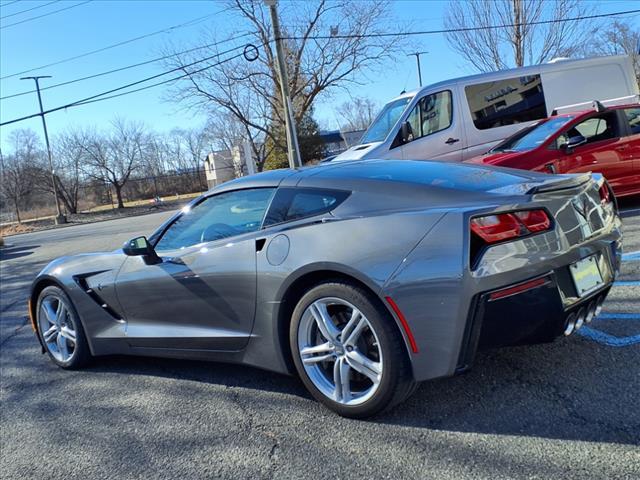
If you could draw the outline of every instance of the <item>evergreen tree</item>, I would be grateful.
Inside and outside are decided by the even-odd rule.
[[[325,150],[324,143],[319,134],[319,127],[313,116],[313,108],[310,108],[297,123],[296,127],[298,136],[298,140],[301,159],[303,164],[309,163],[320,160],[324,155]],[[285,125],[279,122],[272,124],[272,135],[267,138],[267,146],[266,151],[269,152],[265,164],[265,170],[281,168],[288,168],[289,165],[287,155]],[[273,139],[277,139],[277,143]]]

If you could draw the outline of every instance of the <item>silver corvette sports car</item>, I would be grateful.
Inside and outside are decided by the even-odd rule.
[[[304,169],[271,171],[225,183],[192,202],[149,237],[134,238],[117,251],[64,257],[51,263],[37,276],[32,287],[29,310],[39,342],[55,363],[64,368],[79,368],[95,355],[122,354],[199,359],[241,363],[283,373],[298,374],[313,396],[341,415],[367,417],[408,398],[419,381],[453,375],[470,368],[479,349],[547,342],[576,330],[596,316],[618,271],[621,257],[621,226],[612,192],[602,177],[588,174],[559,176],[480,166],[431,162],[372,160],[328,164]]]

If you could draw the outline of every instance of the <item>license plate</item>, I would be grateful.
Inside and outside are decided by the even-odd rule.
[[[598,266],[598,261],[596,256],[594,255],[581,260],[575,263],[570,265],[570,269],[578,295],[581,297],[596,289],[603,284],[602,276]]]

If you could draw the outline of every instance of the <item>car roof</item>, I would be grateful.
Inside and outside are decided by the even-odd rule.
[[[211,193],[219,193],[230,190],[261,187],[296,186],[305,187],[368,190],[379,188],[381,182],[393,189],[404,186],[423,187],[435,187],[471,191],[486,191],[519,183],[534,182],[545,175],[533,172],[476,165],[435,161],[411,160],[372,160],[347,161],[290,169],[274,170],[230,181],[212,190]]]
[[[605,110],[599,112],[592,108],[566,112],[548,117],[547,118],[567,117],[570,116],[575,118],[585,116],[591,114],[605,113],[608,111],[625,109],[632,108],[640,108],[640,104],[627,104],[623,105],[619,105],[605,106]]]

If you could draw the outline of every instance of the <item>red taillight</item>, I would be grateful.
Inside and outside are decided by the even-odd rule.
[[[490,294],[489,300],[495,300],[527,291],[545,285],[549,284],[549,279],[546,277],[544,277],[522,283],[518,285],[510,287],[505,288],[494,292]]]
[[[517,237],[521,235],[522,225],[520,221],[512,214],[508,213],[475,218],[471,220],[471,230],[487,243],[493,243]]]
[[[385,298],[395,313],[403,328],[404,329],[412,351],[414,353],[418,353],[418,347],[412,332],[408,323],[402,312],[398,306],[395,302],[391,297],[387,296]]]
[[[551,226],[551,221],[545,210],[530,210],[479,217],[471,219],[471,230],[485,242],[490,244],[512,239],[531,234],[549,230]]]
[[[605,182],[599,189],[599,194],[601,199],[601,203],[607,203],[611,202],[611,197],[609,189]]]
[[[515,214],[518,218],[531,233],[535,233],[548,230],[551,226],[551,222],[547,214],[544,210],[530,210],[526,211],[516,212]]]

